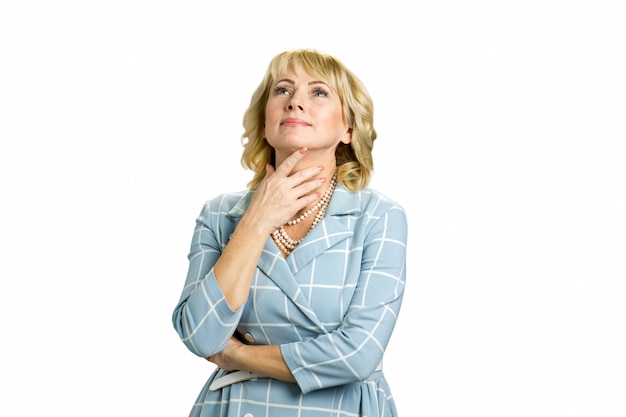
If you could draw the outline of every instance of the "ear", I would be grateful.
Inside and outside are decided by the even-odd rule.
[[[350,144],[352,140],[352,128],[348,128],[348,129],[344,135],[342,137],[340,141],[341,142],[345,144]]]

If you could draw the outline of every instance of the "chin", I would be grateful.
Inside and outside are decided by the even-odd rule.
[[[293,138],[286,138],[286,139],[279,141],[272,146],[276,149],[287,151],[291,150],[294,151],[301,148],[310,146],[310,142],[299,139]]]

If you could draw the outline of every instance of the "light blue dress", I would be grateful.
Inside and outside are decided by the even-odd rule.
[[[246,304],[233,312],[214,278],[213,267],[249,203],[252,193],[247,191],[222,195],[207,202],[197,219],[189,256],[189,270],[180,300],[173,313],[173,324],[181,339],[191,352],[203,358],[222,351],[236,330],[250,343],[280,345],[282,354],[297,383],[290,383],[268,378],[239,382],[214,391],[209,390],[210,383],[223,372],[217,368],[205,385],[192,408],[190,416],[215,417],[269,416],[274,417],[384,416],[391,417],[398,415],[391,392],[380,365],[399,313],[405,286],[407,225],[405,212],[401,206],[372,189],[350,192],[338,184],[325,217],[285,260],[269,236],[259,261]]]

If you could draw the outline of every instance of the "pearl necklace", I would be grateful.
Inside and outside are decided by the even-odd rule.
[[[317,204],[305,212],[295,219],[289,220],[286,224],[281,226],[272,233],[272,237],[279,249],[288,256],[304,238],[296,240],[289,237],[284,228],[285,225],[296,225],[302,221],[311,214],[317,210],[319,210],[314,219],[309,231],[313,229],[324,217],[331,198],[336,187],[337,175],[336,172],[331,181],[324,194]]]

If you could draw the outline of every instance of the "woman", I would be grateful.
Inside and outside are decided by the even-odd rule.
[[[190,416],[392,416],[397,415],[389,387],[382,372],[382,358],[400,309],[404,289],[407,228],[405,212],[398,204],[367,187],[373,168],[371,152],[376,134],[373,124],[373,102],[360,81],[337,58],[311,50],[295,50],[278,54],[272,61],[244,116],[244,149],[241,163],[255,173],[246,191],[222,195],[206,202],[197,220],[189,256],[189,270],[181,298],[173,313],[173,325],[187,348],[218,366],[205,385],[192,409]]]

